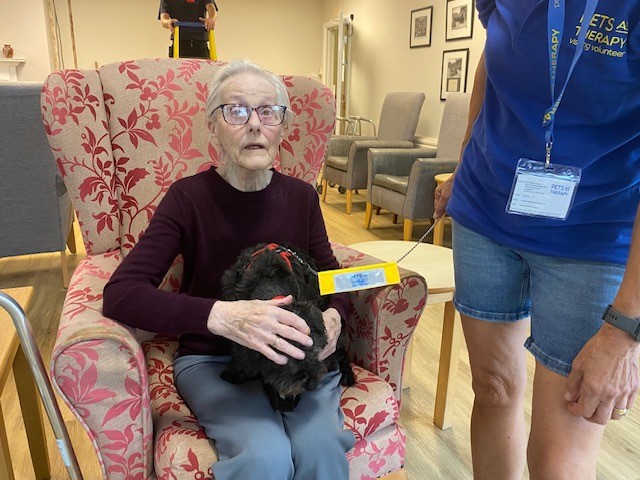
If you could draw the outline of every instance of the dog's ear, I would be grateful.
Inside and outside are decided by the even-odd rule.
[[[221,279],[222,292],[224,300],[239,300],[241,296],[241,292],[239,288],[242,279],[245,275],[248,267],[254,257],[253,256],[254,252],[262,248],[267,244],[262,243],[255,246],[244,249],[238,256],[233,264],[226,270]]]

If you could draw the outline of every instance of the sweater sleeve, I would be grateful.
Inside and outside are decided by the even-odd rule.
[[[181,251],[181,245],[188,240],[187,236],[190,231],[193,216],[185,206],[189,202],[180,202],[181,194],[172,186],[159,205],[146,231],[129,254],[118,267],[105,287],[103,299],[103,312],[106,316],[132,327],[165,334],[178,335],[189,333],[209,333],[206,327],[207,319],[215,300],[195,297],[182,293],[169,292],[157,289],[176,257]]]
[[[312,195],[310,212],[309,253],[314,259],[320,271],[336,269],[340,268],[339,264],[331,248],[326,229],[319,202],[319,197],[313,188],[309,187]],[[350,302],[348,293],[333,294],[328,307],[334,307],[339,313],[343,321],[347,319],[351,310]]]

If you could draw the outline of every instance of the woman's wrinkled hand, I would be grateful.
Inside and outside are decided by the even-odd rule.
[[[327,345],[319,352],[318,356],[319,360],[324,360],[336,351],[338,339],[341,333],[342,325],[340,314],[338,312],[335,308],[330,308],[323,312],[323,319],[327,335]]]
[[[314,343],[309,335],[310,329],[304,320],[294,313],[279,307],[293,302],[291,294],[283,299],[264,300],[216,301],[209,314],[207,322],[207,327],[213,334],[222,336],[248,348],[258,351],[274,362],[281,365],[286,364],[288,359],[286,355],[298,359],[303,359],[305,355],[304,351],[288,342],[294,341],[300,344],[310,346]]]
[[[615,412],[629,410],[633,407],[634,401],[640,387],[640,369],[638,362],[640,347],[628,334],[606,324],[587,343],[574,360],[570,374],[567,379],[567,391],[565,397],[567,408],[573,415],[585,418],[589,422],[604,425],[611,419],[620,419],[623,415]]]

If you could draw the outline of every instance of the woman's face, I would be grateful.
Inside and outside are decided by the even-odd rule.
[[[266,126],[261,123],[256,112],[252,112],[248,122],[244,125],[230,125],[223,119],[222,112],[218,110],[210,126],[215,143],[221,147],[222,153],[222,161],[233,162],[236,166],[249,170],[264,170],[270,168],[274,162],[286,130],[284,123],[277,126]],[[242,73],[229,78],[225,83],[222,104],[239,104],[254,107],[278,104],[274,87],[265,79],[252,73]]]

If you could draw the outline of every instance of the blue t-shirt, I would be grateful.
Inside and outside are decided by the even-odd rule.
[[[632,228],[640,196],[640,0],[600,2],[590,23],[584,50],[570,78],[564,95],[555,117],[552,163],[582,167],[582,179],[567,220],[559,220],[508,214],[505,209],[513,182],[517,161],[523,157],[544,161],[545,141],[542,121],[545,110],[551,106],[547,36],[547,0],[477,0],[479,18],[488,31],[485,49],[487,81],[484,103],[456,176],[447,212],[462,225],[509,247],[554,256],[625,264],[628,256]],[[562,88],[572,59],[585,2],[567,1],[564,34],[559,52],[556,94]]]

